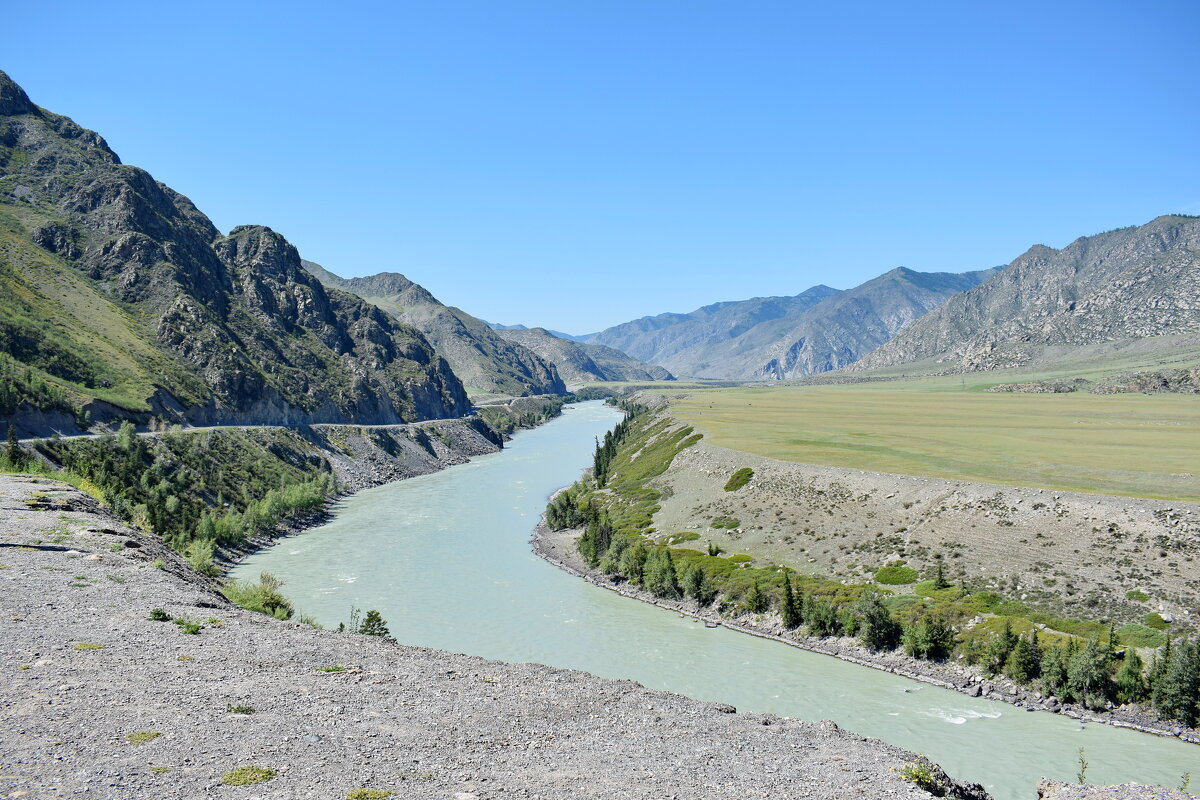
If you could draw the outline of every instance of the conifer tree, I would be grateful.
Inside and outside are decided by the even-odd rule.
[[[876,593],[869,593],[854,605],[853,612],[858,621],[857,627],[860,640],[864,645],[873,650],[891,650],[899,643],[901,633],[900,626],[892,618],[887,608]]]
[[[394,641],[392,638],[386,622],[377,610],[371,609],[367,613],[360,626],[358,627],[357,632],[368,635],[375,636]]]
[[[747,610],[751,613],[757,614],[765,612],[769,606],[768,600],[760,585],[759,581],[755,580],[746,596],[745,605]]]
[[[785,629],[790,630],[795,629],[800,624],[801,620],[792,586],[791,575],[785,575],[783,590],[783,597],[780,606],[781,621]]]
[[[24,454],[20,447],[16,437],[14,425],[10,423],[8,426],[5,456],[9,468],[14,469],[20,469],[24,464]]]
[[[1123,663],[1115,678],[1117,700],[1122,703],[1135,703],[1142,702],[1146,696],[1146,685],[1143,673],[1143,662],[1134,648],[1130,647],[1126,651]]]

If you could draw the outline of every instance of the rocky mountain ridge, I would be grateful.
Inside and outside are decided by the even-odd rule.
[[[457,308],[443,304],[423,287],[399,273],[382,273],[370,276],[345,279],[312,262],[304,261],[304,267],[326,285],[338,288],[365,299],[397,319],[419,329],[467,387],[477,392],[513,395],[561,394],[567,390],[553,362],[534,351],[506,338],[483,321]]]
[[[562,338],[543,328],[508,328],[495,331],[503,338],[521,344],[555,365],[564,380],[574,383],[596,381],[647,381],[674,380],[674,376],[662,367],[641,362],[619,350],[604,345],[578,342]]]
[[[1200,332],[1200,218],[1169,214],[1145,224],[1080,238],[1061,250],[1037,244],[988,281],[946,302],[857,364],[858,370],[930,360],[941,370],[987,370],[1029,364],[1050,347],[1068,347]]]
[[[835,370],[852,364],[896,335],[899,331],[956,294],[974,286],[989,277],[995,270],[959,273],[923,273],[901,267],[843,292],[819,285],[795,297],[772,297],[714,304],[685,315],[665,314],[615,326],[588,340],[620,348],[638,357],[647,352],[673,372],[691,377],[784,380]]]
[[[471,409],[462,384],[419,332],[349,294],[327,289],[300,267],[299,254],[282,236],[262,226],[240,226],[224,237],[189,200],[137,168],[123,164],[99,135],[34,105],[19,86],[0,71],[0,349],[6,358],[0,366],[0,417],[19,418],[33,427],[40,416],[68,413],[80,427],[94,420],[127,418],[144,423],[151,414],[195,424],[393,423],[462,415]]]

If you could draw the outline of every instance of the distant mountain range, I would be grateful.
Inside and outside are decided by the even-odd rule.
[[[792,297],[764,297],[709,305],[687,314],[662,314],[614,326],[588,338],[588,343],[609,345],[642,360],[660,364],[677,374],[702,378],[752,379],[788,379],[838,369],[853,363],[893,337],[898,331],[951,297],[988,279],[996,269],[962,273],[922,273],[899,267],[855,288],[842,292],[820,284]]]
[[[565,339],[576,342],[586,342],[593,334],[575,335],[551,329],[541,328],[557,338]],[[490,322],[486,322],[493,329],[499,331],[524,331],[532,329],[522,324],[508,325]]]
[[[262,226],[241,226],[223,236],[189,200],[135,167],[124,165],[100,135],[34,105],[20,87],[0,71],[0,416],[22,430],[69,429],[71,421],[131,418],[145,422],[151,414],[198,424],[229,423],[395,422],[462,415],[471,409],[461,382],[420,333],[352,295],[328,289],[301,267],[298,252],[282,236]]]
[[[565,385],[553,363],[527,348],[506,339],[484,322],[457,308],[443,304],[424,288],[398,273],[381,273],[373,276],[344,279],[312,262],[304,261],[304,266],[324,284],[353,293],[421,332],[448,362],[454,372],[472,392],[517,395],[566,393]]]
[[[616,349],[599,344],[585,343],[562,338],[548,330],[540,328],[529,328],[496,330],[500,336],[523,345],[556,365],[564,380],[573,383],[597,381],[639,381],[674,380],[674,376],[662,367],[643,363]]]
[[[1037,244],[988,281],[953,298],[908,327],[857,365],[863,369],[929,361],[934,369],[977,370],[1022,365],[1067,348],[1136,339],[1152,344],[1154,338],[1200,332],[1200,218],[1174,215],[1159,217],[1144,225],[1081,238],[1061,250]]]

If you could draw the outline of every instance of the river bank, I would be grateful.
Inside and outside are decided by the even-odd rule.
[[[317,455],[327,461],[342,491],[329,497],[322,508],[287,518],[270,530],[261,532],[240,544],[218,548],[213,566],[225,575],[248,556],[280,541],[326,523],[332,518],[331,509],[337,501],[369,488],[436,472],[465,463],[476,457],[500,451],[514,432],[540,426],[561,414],[562,400],[556,396],[534,396],[492,402],[480,413],[469,417],[387,426],[325,425],[302,429],[305,438]]]
[[[1123,707],[1101,714],[1075,704],[1064,703],[1003,679],[990,679],[952,662],[936,662],[912,658],[900,651],[874,652],[862,646],[852,637],[811,637],[785,630],[776,614],[724,616],[711,606],[703,607],[693,600],[674,600],[656,596],[624,581],[614,582],[611,577],[587,565],[574,547],[581,530],[551,531],[542,517],[535,529],[531,541],[533,551],[546,561],[593,584],[621,595],[704,621],[709,626],[719,625],[762,638],[773,640],[795,647],[959,692],[972,697],[982,697],[1005,702],[1028,711],[1046,711],[1088,722],[1095,722],[1200,744],[1200,731],[1160,721],[1140,710]]]
[[[902,749],[840,730],[836,725],[756,714],[570,670],[497,662],[280,621],[235,607],[158,538],[128,527],[73,487],[39,478],[0,475],[0,667],[9,677],[0,687],[6,741],[0,795],[13,798],[42,796],[228,798],[247,797],[234,770],[254,765],[267,780],[250,791],[262,798],[329,798],[366,788],[413,798],[587,797],[604,798],[791,796],[825,800],[846,797],[915,800],[929,795],[900,775],[917,757]],[[952,781],[935,768],[934,775],[953,796],[987,800],[981,789]],[[155,608],[201,626],[196,634],[147,617]]]

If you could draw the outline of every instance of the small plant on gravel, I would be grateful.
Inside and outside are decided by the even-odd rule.
[[[364,788],[357,788],[349,792],[346,796],[347,800],[386,800],[396,794],[389,790],[372,789]]]
[[[346,667],[342,665],[330,665],[330,666],[317,667],[317,671],[328,673],[338,673],[346,671]]]
[[[126,578],[122,576],[114,574],[108,574],[106,577],[111,581],[115,583],[121,584],[126,582]]]
[[[31,665],[27,664],[23,664],[18,667],[19,672],[20,671],[25,671],[31,669]]]
[[[196,635],[203,629],[203,625],[197,621],[188,619],[184,617],[172,619],[172,622],[178,626],[183,633],[188,634]]]
[[[1090,765],[1088,761],[1086,760],[1085,749],[1081,747],[1078,751],[1078,760],[1077,783],[1083,785],[1086,781],[1086,774]]]
[[[11,568],[11,565],[5,564],[0,564],[0,570],[6,570]]]
[[[171,770],[171,768],[166,766],[151,766],[149,769],[150,773],[158,775],[169,773]]]
[[[181,655],[177,657],[177,661],[186,662],[193,661],[195,657],[188,655]]]
[[[919,788],[936,796],[945,795],[938,781],[934,765],[924,756],[919,756],[913,762],[902,768],[899,772],[901,778],[911,782]]]
[[[162,608],[153,608],[148,615],[148,619],[152,621],[170,621],[171,619],[170,615]]]
[[[747,467],[743,467],[734,472],[724,486],[724,491],[729,492],[735,491],[746,485],[754,475],[753,469]]]
[[[223,627],[224,623],[220,618],[211,617],[206,620],[206,623],[215,627]]]
[[[270,780],[276,776],[276,771],[269,767],[263,767],[252,765],[244,765],[224,774],[222,778],[222,783],[233,786],[251,785],[265,782]]]
[[[139,745],[152,741],[160,736],[162,732],[152,731],[140,731],[126,735],[126,739],[130,744]]]
[[[254,707],[246,705],[237,705],[229,704],[227,707],[227,712],[235,714],[246,715],[254,714],[256,710]]]
[[[90,651],[104,649],[102,644],[86,642],[79,642],[74,645],[73,649],[80,651]]]

